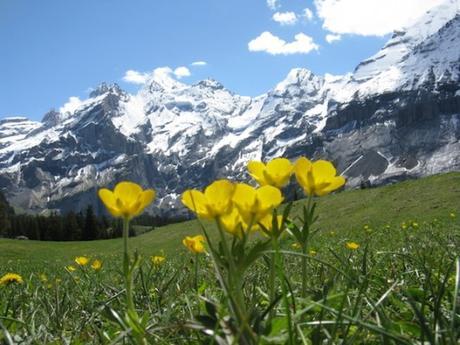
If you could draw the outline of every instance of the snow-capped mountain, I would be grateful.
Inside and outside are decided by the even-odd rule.
[[[87,99],[47,113],[41,123],[18,117],[0,120],[0,185],[13,205],[35,210],[47,208],[66,210],[84,208],[89,202],[97,206],[95,190],[101,186],[110,186],[125,178],[156,189],[159,199],[155,206],[156,211],[178,214],[180,207],[178,197],[185,188],[200,188],[219,177],[243,178],[248,159],[266,160],[279,156],[294,159],[301,155],[333,160],[348,179],[349,187],[365,183],[376,184],[398,179],[460,169],[460,1],[445,0],[442,5],[432,10],[407,29],[397,32],[378,53],[359,64],[353,73],[342,76],[317,76],[305,69],[295,69],[268,93],[254,98],[236,95],[214,80],[208,79],[193,85],[184,84],[172,78],[166,71],[157,70],[137,94],[129,94],[116,85],[101,84]]]

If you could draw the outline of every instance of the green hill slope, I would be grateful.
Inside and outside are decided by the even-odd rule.
[[[416,221],[420,224],[425,221],[430,222],[437,218],[441,221],[449,218],[451,213],[456,223],[460,214],[460,173],[449,173],[372,189],[346,191],[318,199],[319,225],[325,234],[333,232],[338,238],[342,236],[359,236],[363,231],[363,226],[368,225],[371,230],[386,225],[399,227],[402,222]],[[77,255],[85,255],[106,257],[121,252],[122,244],[121,239],[93,241],[89,242],[47,242],[0,239],[0,263],[5,260],[58,261],[67,262]],[[154,255],[163,251],[167,256],[183,250],[181,242],[183,237],[187,235],[198,234],[201,230],[196,220],[165,226],[131,239],[130,244],[131,249],[136,248],[145,255]],[[305,200],[301,200],[295,203],[292,213],[294,215],[299,213]]]

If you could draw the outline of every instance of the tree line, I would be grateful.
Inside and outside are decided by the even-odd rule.
[[[78,212],[69,212],[62,215],[56,212],[46,215],[15,214],[14,210],[8,203],[4,196],[0,191],[0,237],[29,239],[32,240],[55,241],[84,241],[122,237],[122,225],[120,220],[96,215],[92,206],[90,205],[83,210]],[[148,215],[150,214],[145,214],[133,220],[130,232],[131,237],[136,234],[133,229],[137,224],[152,228],[167,224],[171,221],[163,217]]]

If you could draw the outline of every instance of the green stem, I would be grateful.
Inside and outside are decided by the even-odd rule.
[[[135,308],[133,299],[132,290],[132,275],[129,268],[130,262],[128,248],[129,224],[130,223],[129,218],[125,217],[123,220],[123,236],[124,250],[123,269],[125,281],[126,293],[128,311],[135,312]]]
[[[198,290],[198,265],[199,253],[197,253],[195,254],[194,271],[194,287],[197,292]]]
[[[307,260],[306,256],[307,252],[307,243],[303,243],[302,246],[302,254],[304,254],[302,257],[302,295],[301,293],[302,298],[305,298],[306,296],[307,275]]]
[[[302,266],[302,291],[301,295],[303,299],[306,297],[307,273],[307,260],[306,253],[307,255],[309,237],[310,227],[310,222],[313,218],[312,211],[312,202],[313,196],[309,195],[307,203],[306,212],[304,213],[303,237],[301,245],[302,247],[302,253],[303,253],[301,266]]]
[[[241,326],[242,326],[241,331],[247,330],[246,334],[247,334],[251,340],[251,343],[257,344],[257,339],[251,328],[249,324],[248,317],[246,310],[246,306],[244,300],[243,291],[242,278],[236,267],[234,259],[230,250],[219,218],[217,218],[216,221],[221,240],[224,253],[228,261],[229,268],[227,278],[227,282],[229,286],[229,291],[233,296],[235,303],[235,311],[237,315],[235,315]],[[245,339],[240,339],[246,343]]]
[[[275,273],[276,255],[274,251],[271,255],[270,273],[269,282],[269,304],[270,304],[274,301],[275,295]],[[272,322],[271,321],[275,315],[275,307],[274,307],[270,310],[269,317],[269,322]],[[272,237],[272,247],[275,252],[276,244],[274,243],[276,239]]]
[[[281,286],[284,305],[286,312],[286,316],[288,328],[289,342],[287,344],[294,345],[294,336],[292,328],[292,321],[291,310],[288,297],[288,292],[286,287],[286,283],[284,277],[284,273],[282,258],[280,251],[279,244],[277,240],[273,240],[273,245],[275,253],[274,266],[277,270],[278,275],[281,282]]]

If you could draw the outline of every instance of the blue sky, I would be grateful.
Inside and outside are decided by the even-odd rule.
[[[90,89],[102,82],[116,82],[125,90],[135,92],[141,85],[142,77],[156,68],[168,66],[174,71],[177,67],[186,67],[177,70],[182,82],[192,83],[210,76],[238,94],[254,96],[273,88],[294,66],[307,68],[318,74],[341,74],[352,71],[361,60],[374,54],[387,40],[391,31],[405,25],[423,10],[431,7],[442,0],[404,0],[410,5],[401,7],[396,0],[343,0],[340,6],[333,0],[149,0],[0,0],[0,118],[19,114],[39,121],[50,108],[60,109],[71,97],[86,98]],[[206,62],[202,66],[191,65],[198,61]],[[125,74],[131,70],[131,78]]]

